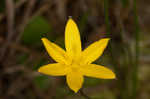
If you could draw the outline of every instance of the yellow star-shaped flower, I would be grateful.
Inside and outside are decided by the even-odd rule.
[[[49,54],[57,63],[50,64],[40,67],[38,71],[41,73],[53,76],[66,76],[67,83],[70,88],[71,89],[75,92],[79,92],[78,91],[82,86],[84,79],[83,77],[85,76],[98,78],[107,79],[113,79],[115,78],[115,74],[109,69],[99,65],[94,64],[90,64],[94,61],[100,56],[101,56],[108,43],[109,39],[110,38],[105,38],[95,42],[95,43],[92,44],[84,50],[82,52],[80,36],[78,28],[75,22],[70,18],[67,23],[65,31],[65,43],[66,51],[65,51],[57,45],[51,42],[47,39],[46,38],[42,38],[44,45]]]

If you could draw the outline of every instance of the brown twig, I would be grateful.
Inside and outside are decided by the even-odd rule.
[[[18,32],[18,34],[16,38],[15,43],[19,43],[21,38],[23,34],[23,32],[26,26],[29,21],[29,19],[33,9],[36,2],[36,0],[30,0],[29,2],[28,0],[28,5],[27,5],[24,13],[23,18],[21,23],[17,29],[16,32]],[[10,56],[14,56],[12,55],[16,52],[15,51],[13,48],[10,53]]]
[[[89,96],[84,93],[82,89],[79,90],[81,91],[79,91],[81,96],[82,96],[86,99],[91,99]]]
[[[18,29],[17,33],[18,32],[19,33],[16,39],[16,43],[18,43],[19,42],[21,38],[26,25],[27,25],[28,22],[33,9],[36,2],[36,0],[30,0],[29,2],[28,0],[28,5],[27,5],[23,16],[24,16],[19,28]]]
[[[32,50],[22,45],[20,45],[12,42],[10,43],[9,43],[8,47],[12,48],[10,49],[16,49],[14,50],[18,51],[30,54],[31,55],[34,57],[37,57],[48,58],[42,54],[41,54],[38,52],[34,50]],[[0,39],[0,44],[5,42],[5,41],[1,36]]]
[[[15,5],[15,9],[19,9],[27,0],[19,0]],[[6,16],[5,14],[1,14],[0,17],[0,21],[4,19]]]
[[[49,2],[48,1],[46,2],[36,11],[35,12],[32,16],[31,19],[32,19],[37,16],[41,15],[47,11],[51,6]]]
[[[15,8],[16,9],[17,9],[22,6],[26,1],[27,3],[27,0],[20,0],[16,3]],[[32,1],[33,0],[31,0],[31,1]]]
[[[2,19],[4,15],[2,14],[0,14],[0,22],[1,20]]]
[[[5,50],[9,47],[8,46],[12,39],[15,31],[14,30],[14,21],[15,13],[14,4],[13,0],[5,0],[6,7],[7,19],[7,31],[8,29],[7,33],[8,32],[7,36],[7,40],[5,44],[1,50],[0,59],[1,61],[5,55],[5,52],[8,50]]]
[[[23,34],[23,32],[26,26],[29,22],[31,20],[35,17],[42,14],[46,11],[47,11],[47,10],[50,6],[48,2],[50,1],[47,0],[47,2],[45,1],[46,2],[42,5],[43,6],[38,9],[37,8],[37,12],[36,10],[32,16],[31,15],[32,11],[36,2],[36,0],[32,0],[28,3],[28,7],[27,5],[25,12],[26,11],[23,18],[22,22],[18,29],[17,28],[18,35],[15,42],[16,44],[19,43],[20,40]],[[10,55],[12,56],[14,54],[15,50],[11,50],[11,54]]]

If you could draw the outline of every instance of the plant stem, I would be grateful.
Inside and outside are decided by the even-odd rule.
[[[108,0],[104,0],[104,12],[105,18],[106,30],[107,34],[111,35],[110,34],[110,30],[111,32],[110,28],[109,17],[109,1]]]
[[[127,7],[129,4],[129,0],[122,0],[122,3],[123,7]]]
[[[79,90],[81,91],[79,91],[81,96],[82,96],[86,99],[92,99],[84,93],[82,89]]]
[[[130,98],[135,99],[136,99],[137,92],[138,82],[138,70],[139,56],[139,31],[140,33],[138,18],[137,11],[136,0],[134,0],[133,5],[134,16],[135,30],[135,62],[133,70],[135,70],[133,72],[133,76],[132,91],[132,97]]]

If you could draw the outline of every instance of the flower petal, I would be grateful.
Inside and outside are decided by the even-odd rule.
[[[115,79],[116,77],[114,73],[109,69],[105,67],[98,65],[94,64],[90,64],[88,65],[82,66],[82,69],[81,70],[84,75],[90,77],[98,78],[107,79]]]
[[[59,63],[53,63],[55,64],[51,64],[45,65],[43,66],[38,69],[38,72],[48,75],[55,76],[63,76],[67,74],[68,69],[66,65],[63,65]]]
[[[42,40],[46,49],[48,53],[56,62],[68,64],[67,63],[66,59],[67,61],[67,55],[65,51],[57,45],[51,42],[47,39],[46,38],[42,38]]]
[[[81,60],[82,64],[89,64],[96,60],[99,56],[101,56],[108,43],[109,39],[110,38],[104,38],[106,39],[102,39],[100,40],[95,42],[86,48],[82,53],[82,60],[83,58],[82,62]]]
[[[81,43],[79,31],[77,26],[75,22],[70,18],[67,23],[65,31],[65,42],[66,50],[69,55],[69,56],[74,57],[79,56],[81,52]]]
[[[78,91],[82,86],[84,80],[83,76],[80,72],[74,71],[69,73],[68,72],[66,79],[67,79],[67,83],[70,89],[74,91],[76,94]]]

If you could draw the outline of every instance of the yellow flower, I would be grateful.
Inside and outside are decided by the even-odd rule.
[[[65,31],[65,43],[66,51],[65,51],[57,45],[51,42],[47,39],[46,38],[42,38],[42,40],[46,49],[48,53],[57,63],[50,64],[40,67],[38,71],[41,73],[53,76],[66,76],[67,83],[70,88],[71,89],[75,92],[79,92],[78,91],[82,86],[84,80],[83,76],[93,77],[97,78],[108,79],[113,79],[115,78],[115,74],[110,70],[109,69],[99,65],[94,64],[90,64],[94,61],[100,56],[101,56],[108,43],[109,39],[110,38],[105,38],[95,42],[95,43],[92,44],[84,50],[82,52],[80,36],[78,28],[75,22],[70,18],[67,23]]]

